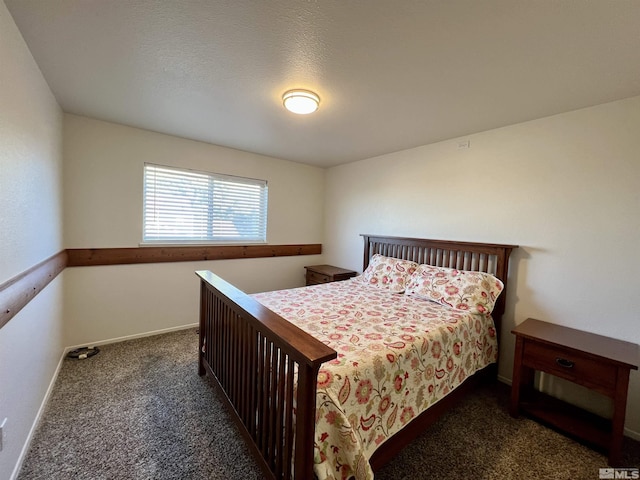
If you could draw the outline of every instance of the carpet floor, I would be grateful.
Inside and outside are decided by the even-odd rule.
[[[210,383],[197,375],[197,336],[194,328],[100,347],[100,353],[86,360],[65,359],[48,403],[20,472],[19,480],[114,479],[137,479],[170,480],[177,479],[244,480],[261,479],[262,475],[217,392]],[[375,475],[377,480],[462,479],[599,479],[599,468],[607,468],[605,456],[529,419],[512,419],[507,412],[509,390],[506,385],[494,384],[478,389],[442,418]],[[640,466],[640,443],[625,438],[623,457],[625,467]]]

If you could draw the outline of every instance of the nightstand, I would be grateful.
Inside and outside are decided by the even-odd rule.
[[[528,319],[512,331],[516,338],[510,412],[515,417],[522,412],[564,431],[573,436],[608,452],[608,463],[612,466],[619,466],[623,435],[630,368],[638,370],[638,345],[533,319]],[[611,419],[605,419],[533,389],[535,370],[556,376],[593,390],[610,398],[613,403],[613,414]]]
[[[358,272],[329,265],[314,265],[310,266],[306,266],[306,286],[345,280],[357,275]]]

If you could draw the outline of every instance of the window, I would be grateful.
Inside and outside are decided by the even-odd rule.
[[[267,204],[268,191],[267,181],[181,169],[150,164],[144,164],[143,243],[203,243],[266,242]]]

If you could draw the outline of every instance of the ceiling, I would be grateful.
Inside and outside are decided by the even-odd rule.
[[[630,0],[187,0],[4,0],[63,111],[308,164],[327,167],[632,96],[640,95],[640,0]],[[319,111],[306,117],[289,113],[282,106],[282,92],[297,87],[313,90],[322,98]]]

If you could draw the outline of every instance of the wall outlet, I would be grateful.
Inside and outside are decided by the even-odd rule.
[[[4,418],[0,423],[0,451],[2,451],[4,442],[5,428],[7,422],[7,418]]]

